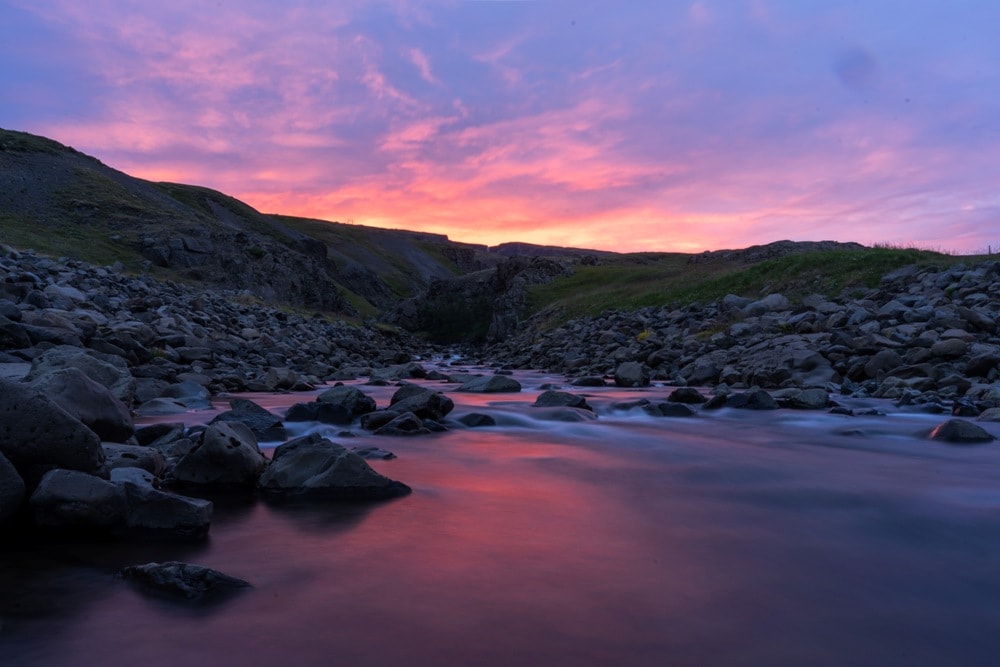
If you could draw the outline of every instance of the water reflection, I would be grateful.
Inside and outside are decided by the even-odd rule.
[[[852,418],[816,413],[724,411],[690,419],[659,419],[602,407],[638,393],[588,389],[601,416],[595,422],[567,423],[542,420],[530,407],[542,379],[529,377],[524,395],[486,396],[451,394],[461,411],[489,411],[502,425],[413,439],[375,439],[358,430],[348,445],[376,442],[399,455],[396,460],[372,462],[377,469],[414,487],[412,496],[373,505],[274,504],[239,498],[219,499],[210,539],[202,545],[82,545],[3,561],[3,588],[22,600],[51,600],[27,614],[4,602],[0,646],[5,665],[77,665],[87,661],[107,665],[243,664],[460,665],[988,665],[1000,647],[996,554],[1000,545],[1000,450],[993,446],[955,448],[914,437],[936,418],[920,415]],[[206,565],[253,582],[255,588],[212,613],[188,611],[143,597],[112,576],[123,564],[176,558]],[[653,388],[643,394],[658,399],[670,390]],[[393,389],[378,388],[381,406]]]

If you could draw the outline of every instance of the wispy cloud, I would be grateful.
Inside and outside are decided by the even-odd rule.
[[[512,239],[629,250],[732,248],[782,238],[912,242],[950,249],[979,249],[999,227],[996,165],[1000,163],[1000,133],[996,129],[1000,48],[987,27],[1000,20],[1000,7],[963,2],[947,8],[916,5],[900,16],[888,3],[852,1],[826,7],[774,0],[755,0],[736,7],[710,0],[606,6],[557,1],[542,3],[384,2],[203,4],[188,0],[150,5],[114,0],[16,0],[0,12],[0,125],[53,136],[136,176],[205,184],[244,199],[262,210],[448,233],[454,238],[493,244]]]

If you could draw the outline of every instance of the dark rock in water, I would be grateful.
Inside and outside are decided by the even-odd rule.
[[[602,377],[594,376],[586,376],[584,377],[576,378],[570,383],[574,386],[581,387],[603,387],[607,384]]]
[[[362,428],[366,430],[373,431],[389,423],[394,419],[398,417],[401,413],[395,410],[380,410],[362,416],[360,423]]]
[[[268,463],[249,428],[240,422],[230,423],[221,422],[210,425],[203,434],[201,441],[179,460],[173,470],[173,477],[180,483],[221,487],[253,487]]]
[[[706,410],[716,410],[727,406],[730,395],[721,393],[714,395],[703,404],[702,408]]]
[[[831,414],[847,416],[854,416],[854,412],[850,409],[846,407],[842,406],[836,406],[828,410],[828,414]]]
[[[0,454],[0,526],[16,515],[23,502],[26,488],[24,483],[14,466],[6,457]]]
[[[694,387],[680,387],[671,392],[668,398],[668,401],[687,404],[699,404],[704,403],[708,400]]]
[[[559,407],[563,406],[576,408],[593,411],[593,409],[586,401],[585,397],[565,392],[553,390],[549,390],[540,394],[532,405],[532,407]]]
[[[693,416],[697,413],[689,404],[673,402],[661,402],[661,403],[649,405],[643,408],[646,413],[654,416],[671,417],[688,417]]]
[[[390,421],[374,430],[374,435],[383,436],[406,436],[425,435],[430,433],[431,429],[426,426],[426,420],[421,420],[418,416],[411,412],[404,412],[399,414]]]
[[[770,410],[778,408],[778,404],[770,394],[763,390],[757,389],[753,389],[744,393],[729,395],[726,399],[726,406],[733,408],[757,410]]]
[[[284,496],[352,500],[379,500],[410,494],[411,489],[404,484],[379,474],[369,466],[361,456],[325,438],[314,434],[289,441],[275,448],[270,467],[261,477],[259,486],[263,491]]]
[[[70,414],[78,419],[96,433],[103,440],[114,442],[124,442],[134,433],[134,426],[128,408],[105,386],[91,379],[76,367],[69,367],[41,375],[30,383],[33,388],[46,395]]]
[[[219,422],[237,422],[242,423],[249,427],[259,441],[284,441],[287,436],[281,419],[255,403],[247,399],[235,398],[230,400],[231,410],[218,414],[209,424],[215,424]]]
[[[979,421],[1000,422],[1000,408],[989,408],[980,414],[977,419]]]
[[[29,503],[34,514],[36,524],[45,527],[72,529],[92,528],[107,529],[125,524],[126,500],[124,492],[119,486],[90,474],[74,470],[55,469],[45,474],[30,498]]]
[[[205,601],[225,597],[252,586],[245,581],[202,566],[172,561],[160,563],[150,563],[125,567],[119,572],[122,577],[151,592],[194,601]]]
[[[457,421],[466,426],[472,428],[495,426],[497,421],[490,415],[479,413],[468,413],[458,418]]]
[[[952,405],[952,415],[956,417],[978,417],[981,412],[979,408],[971,402],[965,399],[960,400],[955,400]]]
[[[327,424],[340,425],[349,425],[353,420],[352,414],[342,406],[331,403],[319,403],[314,401],[309,403],[298,403],[291,406],[285,414],[284,421],[289,422],[315,421]]]
[[[340,407],[350,417],[346,423],[362,415],[375,411],[377,407],[374,399],[355,387],[343,386],[336,386],[325,391],[316,398],[316,402]]]
[[[615,402],[611,405],[611,409],[615,411],[628,411],[639,408],[644,408],[651,405],[651,402],[647,399],[643,398],[630,401]]]
[[[34,476],[34,483],[47,470],[54,468],[78,470],[89,473],[105,472],[104,454],[99,437],[90,429],[42,393],[26,384],[0,378],[0,452],[6,456],[27,482],[31,483],[30,477]]]
[[[626,362],[619,365],[616,370],[614,375],[615,385],[619,387],[629,388],[649,386],[650,382],[649,374],[644,365],[638,362]]]
[[[788,397],[787,402],[788,407],[795,409],[815,410],[824,409],[829,406],[829,396],[825,389],[812,388],[814,389],[804,389]]]
[[[161,422],[138,428],[135,433],[135,438],[139,445],[144,446],[151,446],[155,444],[174,440],[183,436],[185,431],[185,425],[181,422]]]
[[[421,418],[440,420],[453,410],[454,402],[442,393],[415,385],[405,385],[396,391],[390,400],[390,409],[400,413],[411,412]]]
[[[950,419],[934,428],[930,433],[930,439],[943,441],[956,444],[970,444],[985,443],[993,441],[994,437],[980,426],[961,419]]]
[[[429,419],[423,419],[421,421],[423,425],[429,432],[434,433],[438,433],[447,432],[448,428],[443,424],[435,420]]]
[[[156,489],[153,485],[151,475],[137,468],[112,470],[111,481],[121,487],[125,494],[126,505],[125,526],[117,532],[129,537],[165,539],[201,539],[207,535],[212,519],[213,505],[210,501],[178,495]]]
[[[510,377],[503,375],[492,375],[473,379],[466,382],[459,387],[456,391],[478,393],[513,393],[520,392],[522,388],[518,381]]]

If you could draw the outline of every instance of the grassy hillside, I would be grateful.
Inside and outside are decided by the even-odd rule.
[[[681,305],[697,301],[711,301],[729,294],[748,297],[757,297],[773,292],[783,293],[794,301],[814,292],[832,296],[851,289],[863,290],[876,286],[884,273],[911,264],[948,264],[958,262],[961,258],[923,250],[877,247],[869,248],[832,250],[791,254],[749,265],[719,256],[702,259],[698,256],[678,254],[632,254],[604,260],[597,266],[579,266],[573,275],[548,284],[531,287],[531,313],[548,312],[553,321],[597,314],[604,310],[613,309],[626,311],[648,306]]]

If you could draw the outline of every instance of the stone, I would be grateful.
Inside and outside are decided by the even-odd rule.
[[[75,367],[68,367],[36,377],[30,384],[36,390],[46,395],[71,415],[77,418],[92,430],[103,440],[114,442],[124,442],[135,432],[131,415],[127,407],[105,386],[91,379],[79,369]]]
[[[793,394],[786,399],[788,407],[796,409],[813,410],[824,409],[828,407],[829,403],[829,395],[826,390],[817,388],[803,389]]]
[[[112,443],[103,443],[102,446],[104,450],[107,467],[111,470],[130,467],[139,468],[149,472],[156,477],[162,476],[166,469],[166,463],[163,456],[159,450],[155,448],[142,446]]]
[[[190,601],[208,601],[227,597],[252,586],[246,581],[206,567],[174,561],[159,563],[154,562],[126,567],[119,572],[121,576],[139,587],[144,591]]]
[[[16,515],[23,502],[26,489],[24,482],[13,465],[4,455],[0,453],[0,526],[5,523]]]
[[[896,351],[889,349],[878,351],[865,365],[864,368],[865,376],[874,379],[878,378],[879,373],[888,374],[903,364],[903,359]]]
[[[188,407],[177,401],[177,399],[160,397],[150,400],[136,407],[135,411],[137,415],[142,417],[172,415],[185,413],[189,411]]]
[[[56,469],[48,472],[43,476],[29,500],[36,524],[43,527],[77,529],[85,528],[110,529],[124,524],[126,509],[125,493],[119,486],[90,474],[74,470]]]
[[[503,375],[494,375],[490,376],[484,376],[472,379],[462,384],[456,391],[462,392],[483,393],[513,393],[520,392],[522,388],[521,384],[516,380],[510,377]]]
[[[593,409],[587,402],[585,397],[566,392],[554,390],[548,390],[541,393],[531,407],[559,407],[563,406],[576,408],[593,411]]]
[[[390,401],[390,409],[399,413],[411,412],[421,419],[427,419],[442,420],[454,407],[454,402],[442,393],[416,385],[405,385],[394,393]]]
[[[112,471],[111,481],[124,489],[126,506],[124,527],[120,532],[130,537],[200,539],[206,536],[210,527],[213,511],[213,503],[207,500],[183,496],[155,489],[151,476],[137,468],[132,468],[128,474],[123,468]]]
[[[212,405],[210,398],[210,392],[205,386],[193,381],[188,380],[169,385],[159,394],[159,398],[167,398],[188,409],[210,409]]]
[[[101,473],[105,471],[104,454],[99,436],[41,392],[25,383],[0,378],[0,452],[6,456],[27,482],[37,482],[42,473],[52,468],[63,468],[90,473]]]
[[[585,376],[574,379],[571,383],[573,386],[582,387],[603,387],[607,384],[603,378],[598,376]]]
[[[1000,422],[1000,407],[996,407],[994,408],[990,408],[982,412],[977,418],[978,421]]]
[[[649,386],[650,382],[649,373],[641,363],[637,362],[624,362],[619,365],[616,370],[614,376],[615,385],[619,387],[630,388]]]
[[[274,449],[271,465],[261,478],[259,485],[262,491],[283,496],[336,499],[343,500],[381,500],[410,494],[411,490],[407,485],[384,476],[373,470],[363,458],[340,445],[315,434],[291,440]]]
[[[698,404],[705,403],[707,399],[694,387],[681,387],[672,391],[667,400],[671,402],[690,404]]]
[[[733,394],[726,397],[725,406],[733,408],[759,410],[769,410],[778,408],[777,403],[773,397],[765,391],[760,389],[753,389],[741,394]]]
[[[275,415],[248,399],[235,398],[230,400],[231,410],[221,413],[211,420],[210,424],[239,422],[249,427],[258,441],[284,441],[287,436],[281,418]]]
[[[201,441],[179,460],[173,470],[173,477],[182,484],[203,485],[218,487],[236,487],[249,488],[255,486],[260,476],[267,466],[268,461],[259,448],[253,433],[246,425],[239,423],[216,422],[210,425],[202,435]]]
[[[955,359],[961,357],[967,353],[969,347],[967,342],[959,338],[950,338],[941,340],[933,344],[930,349],[931,354],[937,357],[948,359]]]
[[[991,442],[995,439],[989,432],[977,425],[962,419],[950,419],[935,427],[930,433],[929,438],[955,444],[974,444]]]
[[[457,421],[467,427],[473,428],[496,426],[496,419],[490,415],[479,413],[469,413],[457,418]]]
[[[376,410],[377,406],[374,399],[355,387],[345,386],[336,386],[324,391],[316,398],[316,402],[340,407],[349,417],[348,424],[353,419]]]
[[[392,420],[374,430],[374,435],[383,436],[407,436],[424,435],[429,434],[432,430],[424,423],[428,420],[421,420],[418,416],[411,412],[403,412],[397,414]]]
[[[42,355],[33,360],[31,369],[24,380],[30,382],[52,371],[73,367],[78,369],[91,379],[105,386],[126,406],[131,406],[134,399],[136,383],[130,372],[126,361],[119,357],[88,352],[80,348],[68,346],[58,346],[45,351]]]
[[[688,417],[693,416],[697,413],[689,404],[674,402],[661,402],[661,403],[649,405],[643,408],[644,412],[653,416],[666,417]]]

